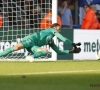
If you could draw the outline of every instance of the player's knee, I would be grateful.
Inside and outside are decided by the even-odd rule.
[[[47,54],[48,54],[48,50],[44,48],[42,50]]]
[[[24,47],[20,44],[18,44],[14,46],[14,50],[16,51],[22,49]]]
[[[38,51],[43,51],[47,54],[48,54],[48,50],[45,48],[39,48]]]
[[[16,51],[20,49],[19,48],[18,46],[14,46],[14,50]]]

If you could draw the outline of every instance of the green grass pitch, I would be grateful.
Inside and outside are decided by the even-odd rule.
[[[33,63],[27,62],[0,62],[0,90],[99,90],[100,88],[100,62],[99,60],[95,60],[89,61],[91,60],[85,61],[81,61],[75,60],[77,61],[71,60],[60,60],[62,61],[48,62],[31,62]]]

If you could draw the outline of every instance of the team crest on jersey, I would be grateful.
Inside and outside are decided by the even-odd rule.
[[[46,39],[46,46],[48,44],[52,44],[53,41],[51,37],[49,35]]]

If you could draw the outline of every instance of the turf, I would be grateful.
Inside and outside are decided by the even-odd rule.
[[[65,61],[47,62],[32,62],[34,63],[26,62],[0,62],[0,90],[92,90],[99,89],[100,87],[100,61],[75,61],[71,60],[69,61]]]

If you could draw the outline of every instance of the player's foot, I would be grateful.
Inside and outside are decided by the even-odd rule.
[[[69,49],[69,53],[80,53],[81,52],[81,48],[74,48],[70,50]]]

